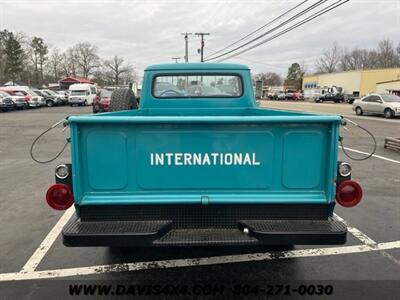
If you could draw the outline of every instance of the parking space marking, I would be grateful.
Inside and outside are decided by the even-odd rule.
[[[334,217],[339,221],[343,223],[347,226],[347,230],[355,237],[363,243],[363,244],[373,246],[373,247],[377,245],[377,243],[372,239],[368,236],[356,228],[351,226],[342,218],[335,213],[334,212]],[[398,265],[400,265],[400,261],[394,257],[394,256],[389,253],[384,251],[380,251],[380,254]]]
[[[398,241],[388,242],[376,244],[375,246],[365,245],[346,246],[330,248],[322,248],[261,253],[206,257],[199,258],[181,259],[143,262],[125,263],[84,267],[27,272],[28,273],[8,273],[0,274],[0,282],[7,281],[44,279],[88,275],[99,275],[108,273],[124,272],[157,269],[163,269],[214,265],[236,263],[276,260],[281,259],[287,259],[338,255],[355,254],[361,253],[395,249],[400,249],[400,240]]]
[[[376,158],[391,162],[395,163],[400,164],[400,161],[395,160],[378,155],[374,154],[372,156]],[[367,155],[371,154],[369,153],[358,150],[346,147],[344,149],[348,151],[349,151],[361,154]],[[340,145],[339,148],[342,148]]]
[[[378,117],[368,116],[364,116],[350,115],[344,114],[346,115],[338,114],[347,118],[351,118],[363,120],[368,121],[374,121],[388,123],[395,123],[399,124],[399,120],[393,119],[395,120],[383,119]]]
[[[334,217],[339,221],[346,225],[347,227],[348,232],[349,232],[356,238],[366,245],[376,245],[377,243],[372,239],[368,236],[356,228],[349,225],[345,220],[335,213],[334,212]]]
[[[61,232],[63,227],[69,220],[74,213],[76,208],[72,207],[65,211],[65,212],[48,234],[33,254],[23,267],[20,272],[30,272],[34,271],[46,254],[58,236]]]

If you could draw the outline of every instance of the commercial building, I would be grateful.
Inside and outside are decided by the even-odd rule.
[[[336,86],[338,87],[342,87],[345,94],[363,96],[375,92],[393,92],[400,91],[400,68],[388,68],[386,69],[358,70],[334,73],[310,75],[303,77],[303,85],[302,83],[303,90]]]
[[[382,82],[377,83],[377,91],[375,92],[382,93],[387,93],[387,92],[395,94],[399,96],[400,96],[400,80],[394,80],[390,81]]]

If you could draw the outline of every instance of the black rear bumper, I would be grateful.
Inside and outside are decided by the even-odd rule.
[[[171,220],[141,221],[82,221],[75,217],[65,226],[62,233],[64,245],[69,246],[217,246],[240,245],[276,245],[341,244],[346,242],[347,227],[342,223],[331,219],[325,220],[238,220],[235,228],[208,228],[204,227],[188,228],[174,228]]]

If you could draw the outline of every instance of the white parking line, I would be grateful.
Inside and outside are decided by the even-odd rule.
[[[23,267],[20,272],[24,273],[26,272],[30,272],[34,271],[46,254],[47,252],[55,241],[58,236],[61,232],[63,227],[69,220],[74,213],[76,208],[72,207],[65,211],[65,212],[56,224],[48,234],[33,254]]]
[[[375,155],[374,153],[373,157],[387,161],[395,163],[400,164],[400,161],[398,161],[393,159],[387,158],[379,155]],[[371,154],[369,153],[358,150],[346,147],[344,149],[348,151],[349,151],[361,154],[367,155]],[[340,145],[339,148],[342,148]]]
[[[220,256],[196,258],[141,262],[104,265],[75,268],[59,269],[54,270],[38,271],[23,273],[8,273],[0,274],[0,282],[4,281],[27,280],[57,278],[86,275],[96,275],[107,273],[123,272],[156,269],[163,269],[202,266],[260,261],[266,261],[283,259],[328,256],[337,255],[354,254],[395,249],[400,249],[400,241],[396,241],[376,244],[375,246],[365,245],[345,246],[341,247],[298,250],[285,251],[274,253],[274,252]]]
[[[334,217],[339,221],[343,223],[347,226],[347,230],[356,238],[362,242],[363,244],[368,245],[373,247],[377,245],[377,243],[372,239],[368,236],[356,228],[351,226],[342,218],[335,213],[334,212]],[[399,265],[400,265],[400,261],[397,259],[392,255],[391,254],[384,251],[380,251],[380,254],[395,263]]]
[[[368,236],[356,228],[351,226],[342,218],[335,213],[334,212],[334,217],[339,221],[346,225],[347,227],[348,232],[349,232],[356,238],[366,245],[376,245],[377,243]]]

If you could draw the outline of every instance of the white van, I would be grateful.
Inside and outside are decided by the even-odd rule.
[[[70,106],[75,105],[92,105],[93,101],[97,95],[97,90],[95,85],[87,84],[72,84],[69,88],[70,94],[68,100],[68,102]]]

